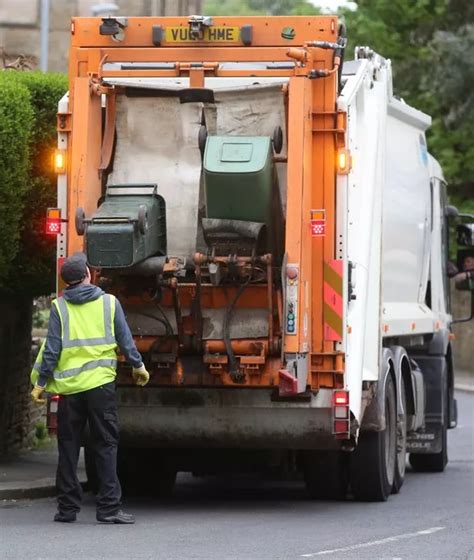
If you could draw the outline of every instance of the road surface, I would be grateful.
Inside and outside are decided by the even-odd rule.
[[[214,478],[194,479],[187,475],[180,475],[174,501],[161,504],[145,498],[130,498],[124,509],[137,515],[137,524],[133,526],[106,526],[96,524],[92,497],[87,497],[78,522],[69,526],[51,522],[55,509],[54,499],[0,503],[0,556],[1,560],[18,559],[88,559],[243,560],[314,559],[438,560],[474,560],[474,393],[457,393],[459,411],[459,427],[449,432],[449,449],[450,461],[446,472],[441,474],[420,474],[409,471],[400,495],[391,497],[387,503],[325,502],[311,502],[306,498],[302,482],[263,482],[256,478],[236,477],[231,480]]]

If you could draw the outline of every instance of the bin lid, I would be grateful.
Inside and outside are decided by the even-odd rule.
[[[259,137],[227,136],[209,136],[207,139],[204,157],[204,167],[207,172],[216,173],[256,173],[262,170],[267,164],[271,150],[271,138],[263,136]]]

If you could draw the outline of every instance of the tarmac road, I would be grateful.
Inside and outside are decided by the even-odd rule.
[[[263,482],[257,478],[211,479],[194,479],[186,475],[180,476],[174,500],[161,504],[147,499],[130,498],[124,509],[137,515],[137,524],[133,526],[106,526],[96,524],[92,497],[88,496],[78,522],[69,526],[51,522],[55,509],[54,499],[42,499],[0,503],[0,556],[1,560],[16,559],[122,559],[211,560],[302,559],[306,558],[399,560],[449,560],[474,559],[474,393],[459,392],[457,396],[459,411],[459,427],[448,434],[450,463],[443,474],[421,474],[408,472],[404,486],[399,496],[392,496],[387,503],[311,502],[306,497],[301,482]]]

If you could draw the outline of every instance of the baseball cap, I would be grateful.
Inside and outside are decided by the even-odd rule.
[[[63,280],[69,285],[80,283],[87,276],[87,258],[85,254],[80,252],[76,252],[65,260],[61,268],[60,273]]]

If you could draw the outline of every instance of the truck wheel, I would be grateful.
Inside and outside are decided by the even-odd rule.
[[[96,466],[94,452],[90,446],[84,446],[84,460],[85,468],[87,479],[87,489],[95,495],[98,493],[99,487],[99,483]]]
[[[395,476],[395,466],[397,454],[396,409],[396,401],[395,388],[392,376],[389,373],[385,386],[384,393],[386,426],[384,430],[379,432],[364,432],[360,434],[357,449],[352,453],[350,467],[350,479],[352,492],[356,500],[363,501],[386,501],[391,493]]]
[[[346,496],[348,487],[348,473],[345,453],[336,451],[321,451],[304,451],[302,455],[302,464],[305,483],[308,494],[312,499],[331,500],[344,500]]]
[[[403,409],[403,415],[400,419],[398,414],[397,417],[397,456],[395,466],[395,472],[394,483],[392,489],[392,494],[398,494],[404,482],[406,467],[407,430],[406,402],[405,383],[402,375],[400,384],[401,398]]]
[[[443,424],[441,428],[442,448],[439,453],[425,454],[418,454],[410,453],[409,460],[410,464],[415,472],[443,472],[448,462],[447,437],[448,412],[447,408],[447,388],[443,393],[443,407],[444,411],[443,416]]]
[[[79,207],[76,209],[75,216],[75,226],[77,234],[80,236],[84,235],[85,229],[85,222],[84,224],[85,217],[85,213],[83,209],[84,208]]]

